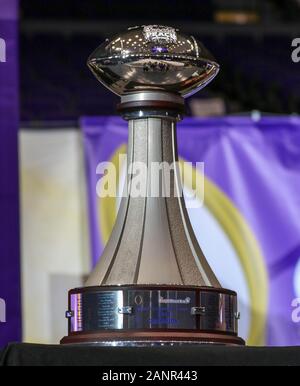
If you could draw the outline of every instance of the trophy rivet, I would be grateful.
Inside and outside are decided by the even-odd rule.
[[[131,306],[127,306],[123,307],[118,307],[118,313],[121,314],[132,314],[133,312],[133,307]]]
[[[241,316],[240,313],[241,312],[235,312],[234,316],[236,320],[239,320]]]
[[[198,307],[192,307],[191,310],[191,314],[194,315],[204,315],[206,311],[206,308],[202,306]]]
[[[65,314],[66,319],[67,318],[70,318],[74,316],[74,311],[67,310]]]

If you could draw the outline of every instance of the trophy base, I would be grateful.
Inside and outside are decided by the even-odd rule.
[[[62,339],[60,343],[63,344],[79,344],[103,346],[123,347],[124,346],[138,347],[153,346],[168,346],[191,345],[189,344],[198,345],[204,344],[223,345],[228,345],[232,346],[241,345],[245,345],[244,340],[236,336],[231,336],[224,334],[200,333],[187,333],[164,331],[166,332],[148,332],[122,333],[118,332],[96,333],[73,335],[67,336]]]
[[[105,286],[77,288],[69,291],[69,308],[65,315],[69,321],[69,334],[61,340],[61,344],[88,344],[106,346],[147,346],[197,344],[242,345],[246,343],[237,336],[237,322],[238,318],[236,292],[221,288],[174,285],[121,285],[119,286]]]

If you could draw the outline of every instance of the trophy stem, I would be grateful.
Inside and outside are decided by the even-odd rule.
[[[168,99],[169,110],[155,110],[152,105],[149,111],[150,100],[146,99],[146,107],[141,105],[142,101],[138,98],[138,108],[133,101],[129,112],[127,100],[124,115],[129,121],[127,180],[125,195],[122,200],[116,223],[110,239],[98,264],[87,281],[86,286],[129,284],[171,284],[220,287],[219,282],[207,262],[193,232],[186,209],[182,191],[178,162],[176,135],[176,122],[178,118],[178,113],[170,108],[177,109],[178,101],[174,107]],[[160,93],[149,93],[154,99]],[[136,178],[137,170],[140,174],[140,178]]]

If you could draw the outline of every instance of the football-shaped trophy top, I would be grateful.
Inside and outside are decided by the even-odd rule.
[[[144,91],[163,91],[178,94],[184,97],[188,97],[201,89],[215,77],[219,70],[219,66],[204,45],[192,36],[186,35],[171,27],[155,25],[131,27],[123,33],[108,39],[93,52],[88,59],[88,65],[98,80],[109,89],[118,95],[122,95]]]

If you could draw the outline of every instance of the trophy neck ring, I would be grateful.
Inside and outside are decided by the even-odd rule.
[[[121,101],[117,107],[117,109],[123,116],[126,120],[150,117],[159,117],[172,119],[177,121],[181,119],[181,114],[185,112],[184,98],[177,94],[173,93],[157,91],[141,91],[139,92],[126,94],[121,97]]]

